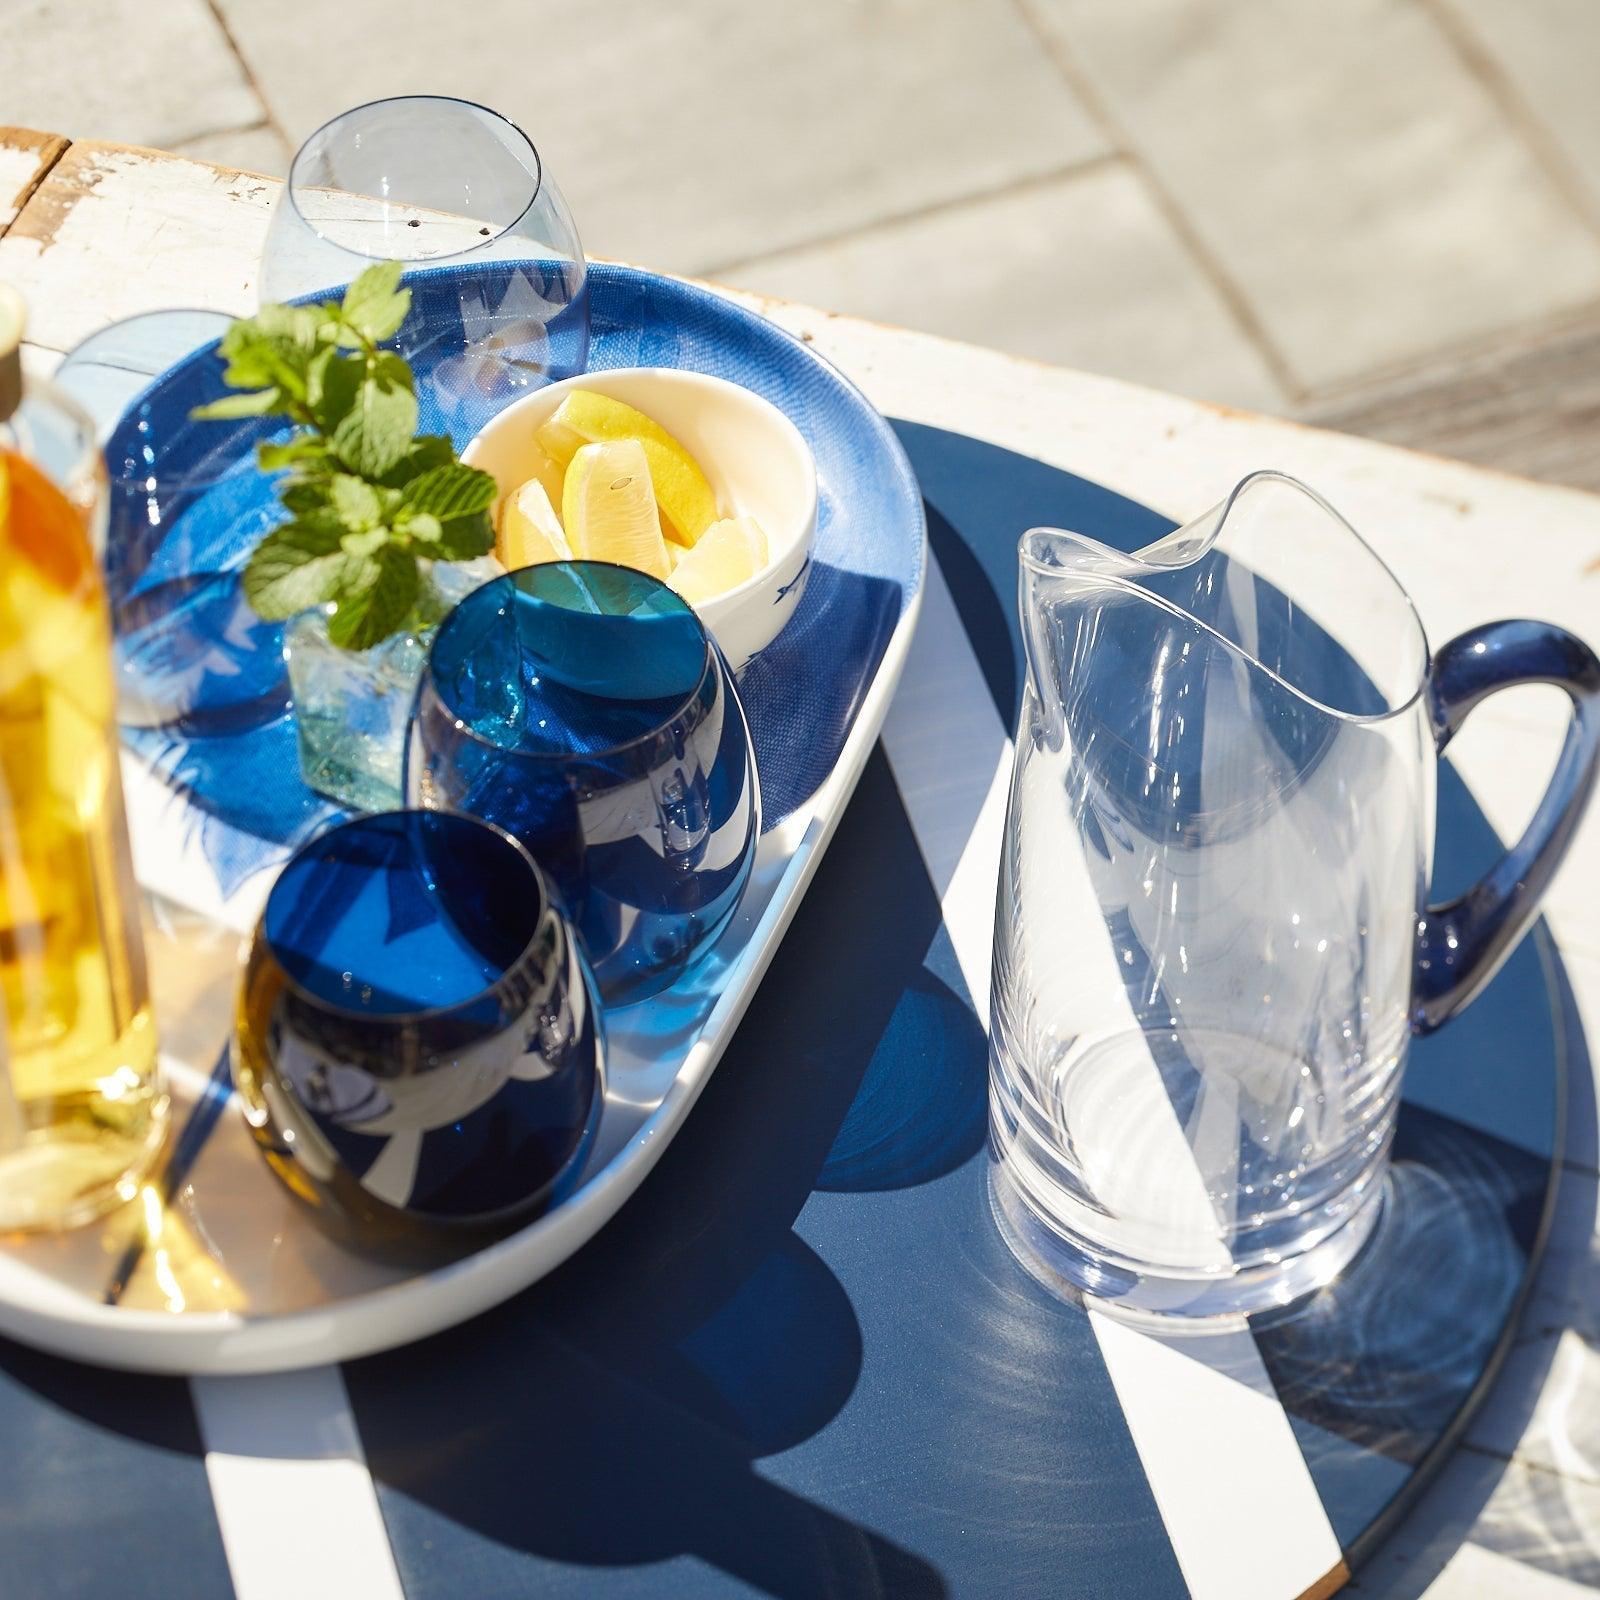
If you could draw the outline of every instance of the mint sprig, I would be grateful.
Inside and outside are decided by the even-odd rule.
[[[401,263],[388,261],[367,269],[348,286],[341,300],[305,306],[269,305],[232,325],[220,344],[226,384],[239,391],[193,411],[197,420],[282,415],[297,425],[292,438],[257,446],[261,469],[285,474],[278,494],[290,518],[260,541],[244,571],[243,586],[250,605],[263,620],[280,621],[317,606],[331,606],[329,637],[341,647],[364,651],[403,628],[424,593],[417,559],[463,561],[487,554],[495,541],[488,511],[497,493],[493,477],[459,462],[448,437],[416,434],[418,411],[413,374],[403,358],[380,345],[397,334],[410,308],[410,291],[400,287]]]

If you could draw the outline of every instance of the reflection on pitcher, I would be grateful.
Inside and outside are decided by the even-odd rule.
[[[1451,642],[1431,660],[1421,624],[1404,589],[1351,527],[1307,487],[1277,473],[1254,473],[1216,510],[1129,557],[1078,534],[1037,528],[1022,538],[1020,600],[1028,663],[999,888],[991,1040],[991,1141],[996,1208],[1013,1247],[1044,1274],[1138,1311],[1207,1316],[1283,1304],[1329,1281],[1357,1251],[1377,1220],[1409,1036],[1439,1025],[1483,986],[1528,926],[1593,787],[1600,744],[1600,663],[1581,641],[1549,624],[1495,623]],[[1434,823],[1435,758],[1468,710],[1494,688],[1534,681],[1564,686],[1575,708],[1560,764],[1528,834],[1476,888],[1446,907],[1425,903]]]

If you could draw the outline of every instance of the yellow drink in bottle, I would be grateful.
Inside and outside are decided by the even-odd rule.
[[[90,537],[89,507],[74,503],[21,449],[32,395],[9,427],[0,405],[0,1229],[71,1226],[131,1196],[162,1142],[169,1104],[162,1089],[120,784],[108,607]]]

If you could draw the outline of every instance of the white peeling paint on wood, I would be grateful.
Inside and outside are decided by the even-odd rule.
[[[60,136],[28,129],[0,128],[0,236],[6,232],[31,193],[38,179],[58,158],[67,146],[67,141]]]
[[[278,185],[270,180],[143,150],[100,143],[79,143],[67,151],[0,242],[0,278],[18,287],[30,304],[30,341],[63,352],[91,332],[140,311],[196,306],[238,313],[253,309],[259,259]]]

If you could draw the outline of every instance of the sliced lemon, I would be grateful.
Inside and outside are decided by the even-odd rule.
[[[741,516],[714,522],[691,550],[687,551],[672,569],[667,580],[670,586],[692,604],[711,599],[746,581],[767,564],[768,544],[764,532],[753,517]]]
[[[577,450],[568,467],[563,489],[563,519],[569,545],[582,558],[613,562],[665,579],[669,568],[646,451],[638,439],[622,439],[584,445]]]
[[[559,461],[536,443],[531,443],[523,463],[526,476],[537,479],[546,491],[552,505],[560,505],[565,468],[570,458],[570,453]]]
[[[538,478],[531,478],[508,496],[505,502],[497,535],[495,552],[502,565],[511,570],[550,561],[571,559],[573,553],[544,486]]]
[[[719,515],[716,496],[698,463],[679,441],[648,416],[625,403],[593,391],[576,390],[567,395],[550,419],[537,430],[538,444],[558,463],[567,464],[585,444],[626,439],[637,439],[645,451],[661,515],[669,521],[673,535],[681,543],[692,547]]]

